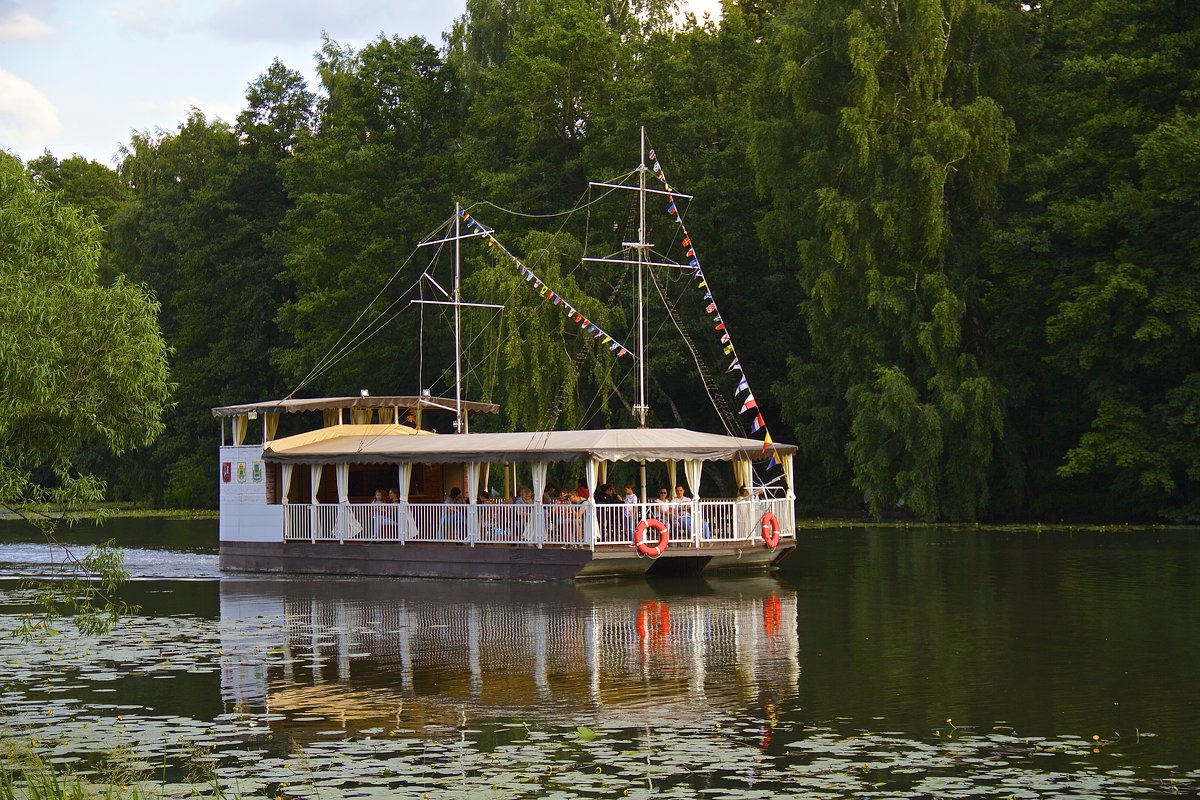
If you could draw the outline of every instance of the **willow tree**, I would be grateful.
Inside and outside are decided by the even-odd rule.
[[[612,287],[588,285],[576,269],[583,254],[581,244],[569,234],[533,232],[524,237],[512,252],[521,262],[493,246],[483,258],[477,260],[464,293],[505,304],[498,320],[477,313],[471,318],[469,339],[477,342],[477,382],[487,400],[500,403],[504,426],[511,430],[569,429],[587,427],[589,422],[607,419],[614,387],[614,374],[633,362],[629,356],[620,357],[592,332],[587,331],[576,318],[580,317],[607,331],[626,329],[622,311],[609,308],[596,296]],[[521,265],[532,272],[521,273]],[[568,306],[578,314],[567,314]]]
[[[1003,436],[1003,395],[980,361],[977,326],[980,261],[978,246],[1007,163],[1012,124],[989,91],[1004,63],[1004,48],[1016,8],[975,0],[931,0],[887,3],[842,0],[826,3],[795,2],[777,11],[772,21],[751,150],[760,188],[772,204],[759,229],[777,260],[794,266],[801,285],[800,311],[810,340],[806,351],[793,357],[784,389],[785,413],[806,453],[833,474],[848,472],[876,514],[900,502],[923,518],[974,519],[988,502],[988,471],[997,437]]]
[[[151,441],[161,430],[160,416],[168,400],[167,349],[157,325],[157,305],[145,290],[120,278],[107,287],[98,281],[101,231],[93,219],[60,202],[55,193],[36,184],[16,158],[0,153],[0,279],[6,289],[0,295],[0,505],[39,525],[49,535],[64,512],[85,508],[103,498],[103,481],[79,472],[72,459],[84,445],[97,441],[117,453]],[[106,619],[91,602],[95,592],[77,580],[81,596],[58,587],[47,598],[75,602],[82,628],[95,627]],[[109,554],[76,563],[114,578],[119,562]],[[47,612],[58,608],[47,602]]]

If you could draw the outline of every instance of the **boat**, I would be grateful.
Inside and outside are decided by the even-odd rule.
[[[675,203],[686,196],[669,185],[653,150],[647,154],[644,130],[637,185],[594,183],[609,190],[625,189],[639,193],[639,241],[624,243],[628,258],[584,258],[635,266],[637,277],[637,345],[628,349],[565,303],[567,312],[618,355],[637,360],[636,428],[471,433],[470,415],[499,413],[496,405],[464,400],[461,393],[460,311],[474,304],[461,300],[459,251],[462,241],[482,237],[505,252],[491,230],[456,205],[452,235],[426,239],[424,246],[454,244],[454,284],[443,300],[422,300],[454,308],[456,396],[360,394],[325,398],[287,398],[214,408],[220,427],[220,568],[228,571],[308,574],[542,581],[569,581],[620,576],[771,570],[795,548],[796,522],[792,467],[795,446],[744,436],[646,427],[643,276],[652,267],[687,269],[706,285],[692,246],[687,262],[656,263],[646,236],[646,197],[667,196],[671,215],[683,226]],[[597,497],[613,463],[636,462],[641,493],[616,504]],[[581,500],[576,505],[542,501],[550,466],[564,461],[579,479]],[[701,497],[703,474],[718,468],[731,470],[737,497]],[[672,503],[647,495],[647,464],[665,466],[667,487],[680,487]],[[305,431],[277,438],[282,416],[294,414],[317,421]],[[453,433],[433,434],[423,422],[435,413],[453,413]],[[771,483],[756,479],[754,462],[776,464],[782,473]],[[753,433],[765,425],[751,393],[741,407],[754,413]],[[502,470],[505,502],[495,502],[488,488]],[[523,279],[548,290],[515,256]],[[395,491],[394,502],[381,501],[375,492]],[[251,427],[262,431],[258,442],[246,443]],[[665,184],[662,190],[646,185],[652,175]],[[677,482],[680,465],[686,487]]]

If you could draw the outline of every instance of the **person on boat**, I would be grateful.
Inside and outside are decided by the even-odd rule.
[[[567,541],[573,544],[577,544],[583,542],[583,521],[588,508],[586,501],[575,491],[571,491],[567,496],[567,523],[566,527]]]
[[[543,493],[542,502],[545,505],[549,505],[558,501],[559,495],[557,487],[548,483]]]
[[[632,536],[636,526],[637,516],[637,504],[639,499],[634,490],[633,484],[627,481],[624,485],[624,493],[621,499],[625,507],[625,521],[626,533],[630,536]]]
[[[374,493],[371,505],[373,506],[371,515],[374,529],[377,534],[389,532],[395,530],[395,523],[390,513],[390,509],[386,508],[388,504],[388,500],[383,489],[377,489]]]
[[[532,490],[526,485],[522,485],[517,488],[517,493],[513,500],[513,504],[532,504]]]
[[[404,415],[403,424],[412,428],[419,429],[416,419],[416,415],[412,409],[407,409]]]
[[[692,530],[692,518],[691,514],[692,500],[687,496],[683,485],[676,485],[675,490],[675,495],[671,502],[671,507],[674,528],[682,534],[690,534]],[[711,538],[711,533],[706,522],[704,528],[704,538]]]
[[[464,537],[466,532],[466,519],[463,511],[453,507],[465,504],[465,497],[461,488],[455,487],[450,490],[446,500],[446,507],[439,522],[438,531],[438,538],[442,539],[455,538],[460,539]]]
[[[387,499],[388,504],[398,504],[400,501],[399,497],[398,488],[393,488],[388,490]]]
[[[581,477],[577,483],[575,491],[584,502],[590,498],[590,493],[585,479]]]
[[[660,487],[657,493],[659,497],[653,503],[652,515],[663,522],[668,522],[671,518],[671,505],[668,491],[666,487]]]

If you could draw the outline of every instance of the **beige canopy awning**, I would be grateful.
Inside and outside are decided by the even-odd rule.
[[[454,434],[425,436],[379,431],[367,433],[345,429],[359,426],[340,426],[318,441],[302,434],[273,441],[264,450],[264,460],[274,462],[313,463],[388,463],[401,462],[456,463],[513,461],[574,461],[589,457],[609,461],[730,460],[738,457],[763,461],[773,455],[795,454],[794,445],[774,444],[764,452],[763,443],[757,440],[678,429],[616,429],[537,432]]]
[[[447,411],[455,411],[455,400],[451,398],[424,396],[358,396],[354,397],[340,397],[275,400],[213,408],[212,412],[215,417],[234,417],[252,412],[265,413],[291,413],[349,408],[356,409],[395,408],[434,408]],[[500,407],[496,404],[462,401],[463,410],[472,413],[498,413]]]

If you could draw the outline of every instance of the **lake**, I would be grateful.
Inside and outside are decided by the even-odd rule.
[[[776,576],[548,585],[410,580],[279,578],[221,574],[217,568],[215,520],[120,519],[64,535],[81,546],[114,535],[124,547],[132,576],[121,596],[140,607],[104,637],[81,637],[64,624],[60,635],[23,643],[8,636],[32,601],[15,577],[45,575],[57,552],[13,523],[0,523],[0,753],[31,749],[51,762],[125,784],[143,780],[163,793],[185,795],[190,780],[248,797],[857,797],[1174,797],[1200,794],[1200,531],[1062,531],[844,527],[801,531],[798,548]]]

